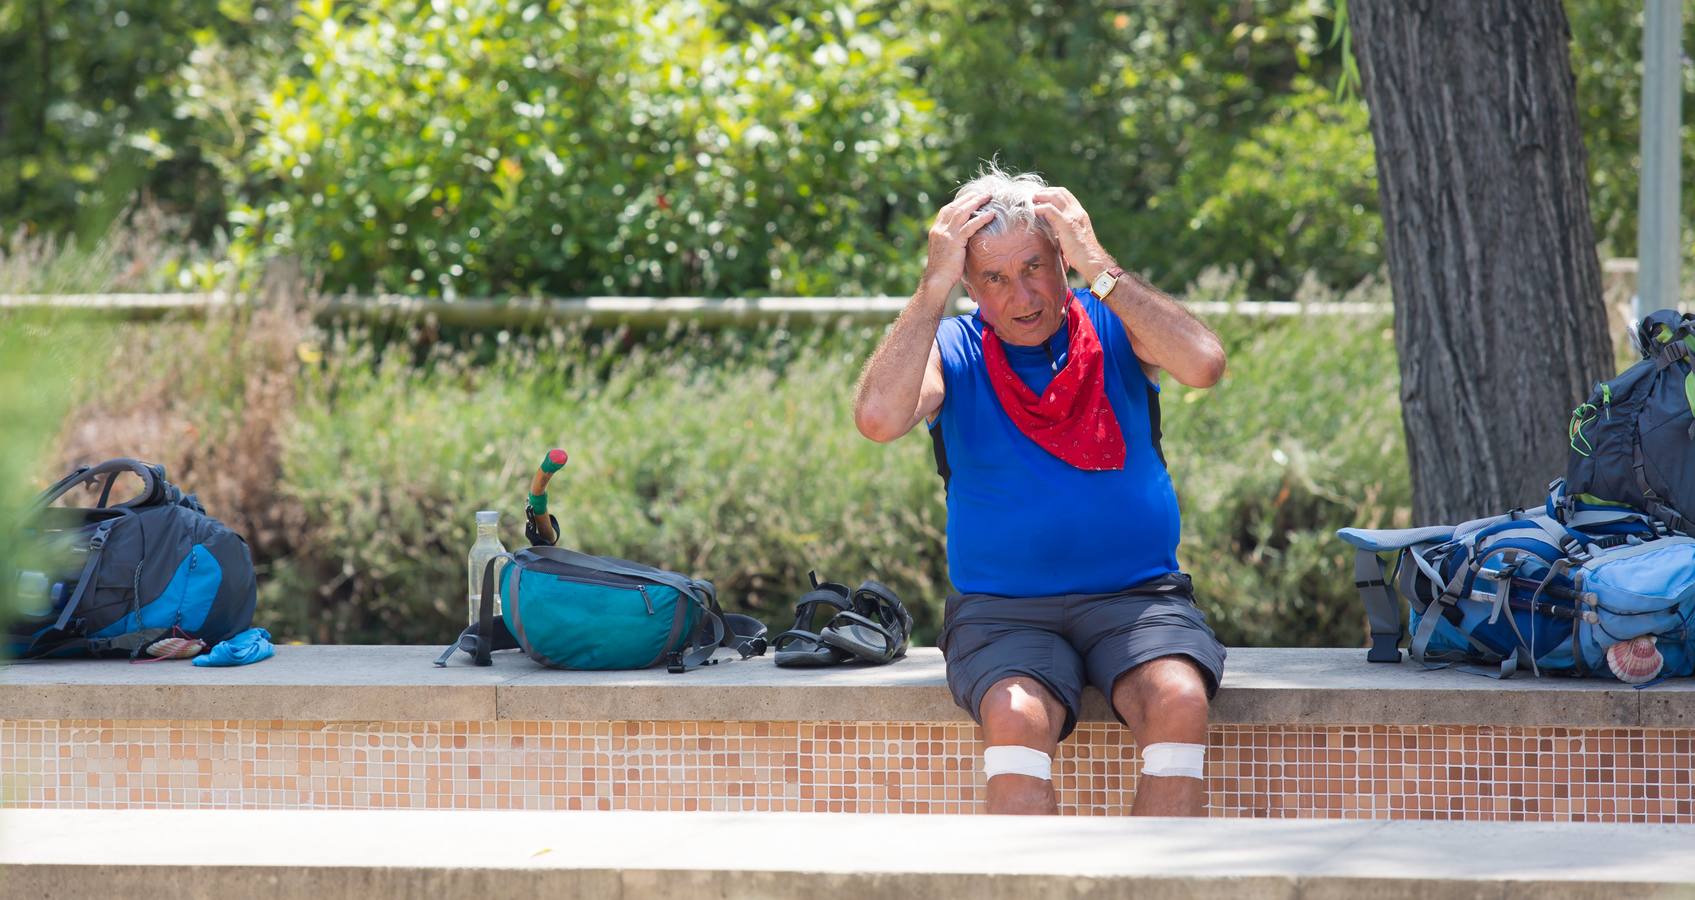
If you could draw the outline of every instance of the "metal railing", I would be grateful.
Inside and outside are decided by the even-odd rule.
[[[432,319],[443,324],[478,327],[519,327],[578,321],[599,325],[657,326],[681,319],[712,326],[784,321],[844,321],[874,324],[889,322],[907,305],[907,297],[780,297],[742,298],[667,297],[477,298],[451,300],[390,295],[364,296],[324,296],[309,303],[320,318],[396,320]],[[247,296],[212,291],[208,293],[149,294],[0,295],[0,309],[43,309],[76,310],[138,321],[174,315],[198,315],[251,302]],[[1185,304],[1196,313],[1208,315],[1233,314],[1263,316],[1318,315],[1387,315],[1389,304],[1368,302],[1304,303],[1290,301],[1252,302],[1202,301]],[[972,302],[960,298],[955,307],[963,313],[975,308]]]

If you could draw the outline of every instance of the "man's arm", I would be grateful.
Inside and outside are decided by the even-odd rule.
[[[1123,321],[1134,351],[1150,378],[1157,378],[1158,369],[1167,369],[1181,383],[1193,387],[1212,387],[1223,375],[1226,363],[1224,351],[1216,336],[1177,302],[1134,273],[1122,274],[1104,302]],[[1085,209],[1068,190],[1055,186],[1035,195],[1037,213],[1054,228],[1067,263],[1089,282],[1116,264],[1096,239]]]
[[[939,304],[924,295],[926,290],[921,287],[866,365],[857,388],[854,411],[856,426],[863,435],[877,442],[893,441],[904,435],[921,421],[939,411],[945,395],[939,348],[935,340],[947,294],[943,293]]]
[[[856,391],[854,410],[855,425],[864,436],[879,442],[890,442],[906,434],[915,424],[939,411],[945,394],[939,352],[935,339],[950,291],[963,273],[966,240],[991,219],[976,212],[988,198],[985,194],[958,198],[941,210],[929,234],[929,252],[926,271],[918,289],[866,365]]]

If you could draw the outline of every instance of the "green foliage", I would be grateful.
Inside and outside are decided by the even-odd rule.
[[[237,216],[238,237],[297,253],[331,285],[452,295],[539,292],[559,294],[819,293],[881,290],[915,275],[929,206],[925,193],[934,128],[929,100],[911,87],[904,43],[893,26],[847,4],[766,27],[743,23],[741,42],[726,41],[719,22],[733,7],[719,2],[564,3],[487,0],[450,4],[400,0],[339,7],[327,1],[302,4],[295,34],[307,71],[281,80],[262,110],[254,165],[277,186]]]
[[[1293,93],[1266,120],[1219,155],[1198,161],[1183,171],[1162,208],[1183,213],[1188,221],[1160,232],[1171,237],[1159,245],[1176,284],[1192,284],[1206,267],[1219,268],[1243,278],[1248,296],[1291,298],[1307,280],[1332,289],[1353,289],[1382,266],[1381,221],[1376,212],[1377,192],[1374,156],[1369,142],[1367,113],[1362,103],[1336,103],[1330,91],[1302,79],[1300,93]]]
[[[178,228],[219,255],[130,281],[142,290],[217,284],[279,251],[299,255],[327,288],[441,294],[841,294],[908,291],[934,207],[985,158],[1042,171],[1083,198],[1111,250],[1173,291],[1214,269],[1241,277],[1253,298],[1285,298],[1306,280],[1344,291],[1381,266],[1370,138],[1357,94],[1328,90],[1349,80],[1345,5],[1334,0],[983,5],[954,0],[854,0],[842,7],[806,0],[641,0],[637,3],[483,0],[460,4],[389,0],[364,5],[284,0],[42,0],[0,6],[0,177],[0,228],[93,239],[128,208],[161,205]],[[1592,211],[1604,253],[1635,252],[1641,37],[1640,3],[1568,3],[1580,120],[1590,158]],[[1695,140],[1685,140],[1685,169],[1695,169]]]
[[[228,91],[214,102],[231,116],[197,118],[190,106],[206,96],[190,89],[199,66],[213,60],[197,57],[197,48],[218,47],[220,56],[254,60],[283,52],[272,40],[275,11],[266,0],[38,0],[0,5],[0,144],[0,227],[27,223],[48,234],[74,233],[95,238],[139,196],[164,204],[187,222],[190,233],[205,238],[222,219],[225,190],[239,190],[204,154],[209,142],[239,140],[246,126],[232,108],[241,92]]]
[[[1011,165],[1038,170],[1080,196],[1108,250],[1170,290],[1182,290],[1209,268],[1240,276],[1256,299],[1287,299],[1309,272],[1328,287],[1345,291],[1381,267],[1373,157],[1362,101],[1335,101],[1324,88],[1341,73],[1342,53],[1327,46],[1333,29],[1329,2],[986,5],[930,0],[938,34],[924,82],[955,125],[942,177],[963,179],[980,159],[997,155]]]
[[[871,334],[773,331],[755,335],[679,331],[628,348],[620,333],[595,339],[568,333],[502,342],[489,366],[473,365],[483,346],[454,351],[438,344],[420,365],[394,349],[379,360],[370,344],[343,339],[331,348],[324,369],[309,379],[286,457],[283,489],[312,522],[292,568],[304,585],[328,583],[321,612],[306,611],[338,639],[439,641],[463,615],[463,567],[476,509],[504,509],[508,546],[522,539],[519,520],[526,484],[545,449],[562,444],[572,461],[553,482],[550,508],[561,520],[563,543],[586,551],[638,559],[712,578],[726,602],[776,623],[786,618],[809,569],[852,583],[876,573],[913,599],[942,597],[943,530],[939,480],[924,471],[927,448],[913,441],[889,449],[862,439],[851,425],[850,394]],[[919,603],[928,628],[939,606]]]
[[[1626,0],[1589,0],[1564,4],[1572,31],[1571,62],[1575,76],[1579,126],[1584,138],[1590,177],[1589,201],[1595,236],[1604,256],[1632,257],[1636,254],[1641,164],[1640,155],[1643,50],[1643,4]],[[1681,215],[1684,231],[1683,250],[1685,272],[1695,266],[1695,244],[1689,237],[1690,222],[1695,219],[1695,192],[1687,188],[1688,173],[1695,172],[1695,73],[1686,61],[1695,43],[1695,17],[1682,15],[1683,63],[1677,66],[1682,109],[1679,143],[1686,186],[1681,195]]]
[[[1167,386],[1164,409],[1167,455],[1183,512],[1184,534],[1179,560],[1192,574],[1215,629],[1226,643],[1268,646],[1357,645],[1362,638],[1362,610],[1352,583],[1353,554],[1333,535],[1338,527],[1405,527],[1411,525],[1411,498],[1399,404],[1399,378],[1389,320],[1341,316],[1280,322],[1230,317],[1217,323],[1230,360],[1226,380],[1208,391]]]
[[[96,348],[101,333],[64,318],[0,312],[0,420],[7,424],[0,432],[0,626],[13,615],[18,568],[40,567],[43,561],[32,555],[41,549],[20,538],[21,513],[40,486],[33,480],[51,446],[70,391],[79,353]]]
[[[884,446],[860,438],[850,421],[850,387],[877,334],[865,329],[710,334],[681,329],[645,338],[565,332],[466,344],[388,343],[384,352],[363,336],[341,335],[304,379],[295,423],[284,436],[282,473],[272,505],[296,507],[299,526],[264,587],[261,616],[280,635],[319,641],[438,642],[464,621],[463,568],[477,508],[502,509],[507,546],[518,546],[524,487],[545,449],[563,444],[573,456],[550,494],[568,546],[672,567],[714,580],[727,604],[785,629],[809,570],[849,583],[873,576],[893,586],[916,612],[919,640],[933,641],[946,591],[944,503],[927,442],[920,433]],[[1342,525],[1405,524],[1409,506],[1390,337],[1384,323],[1339,318],[1299,321],[1225,319],[1220,328],[1234,360],[1225,381],[1205,392],[1166,383],[1166,444],[1186,523],[1180,559],[1193,574],[1220,636],[1235,644],[1354,645],[1361,639],[1361,616],[1351,583],[1351,556],[1331,532]]]

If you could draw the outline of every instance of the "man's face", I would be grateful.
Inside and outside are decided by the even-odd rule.
[[[970,296],[979,305],[982,316],[1002,340],[1015,345],[1034,346],[1042,343],[1056,332],[1064,321],[1069,298],[1062,264],[1055,244],[1038,232],[1015,229],[998,235],[972,237],[968,243],[965,264],[965,282]]]

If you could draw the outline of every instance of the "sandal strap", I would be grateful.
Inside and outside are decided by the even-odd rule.
[[[824,634],[820,634],[820,640],[869,663],[893,663],[906,643],[889,627],[855,612],[843,612],[824,627]],[[855,646],[843,646],[831,640],[832,632],[838,634],[855,625],[874,633],[884,645],[872,653],[865,653]]]
[[[913,620],[911,615],[892,590],[879,582],[868,579],[860,584],[853,596],[855,609],[862,615],[875,618],[884,623],[884,627],[899,627],[901,643],[910,638]],[[862,597],[869,597],[869,602],[862,601]]]
[[[849,589],[844,585],[827,582],[802,595],[796,603],[795,610],[794,629],[803,630],[811,628],[818,606],[826,606],[837,611],[852,610],[853,604]]]
[[[801,641],[809,641],[821,646],[824,646],[819,634],[799,629],[791,629],[778,635],[771,641],[770,648],[774,651],[779,651],[789,644]]]

